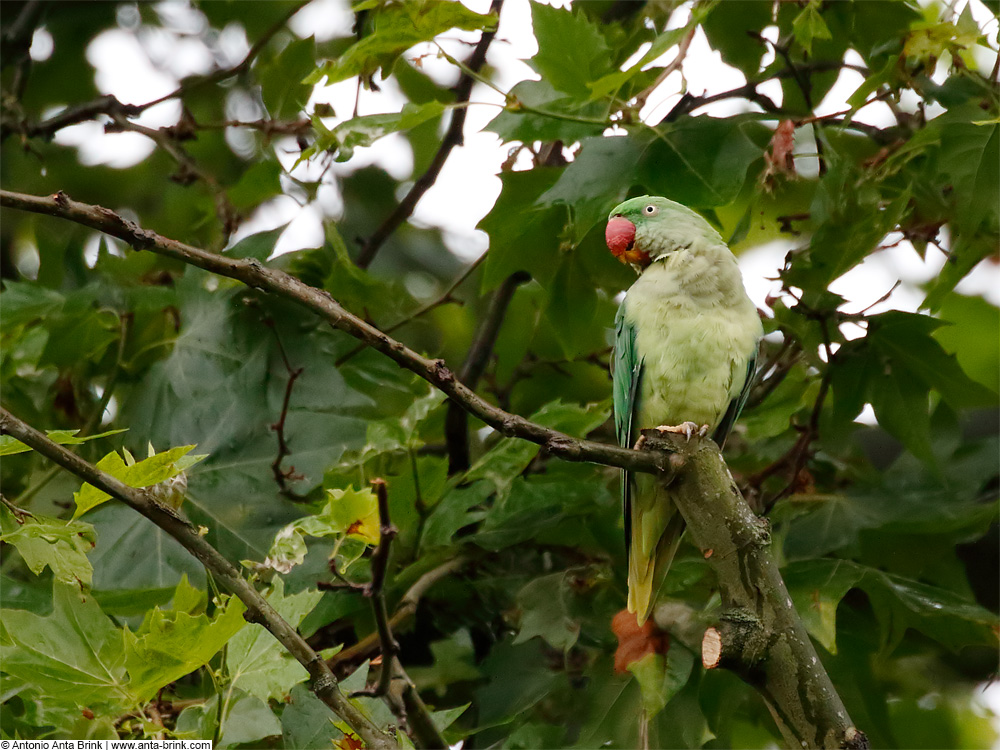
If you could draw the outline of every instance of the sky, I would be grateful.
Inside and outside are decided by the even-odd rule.
[[[155,5],[165,29],[141,27],[135,6],[119,6],[119,28],[98,34],[87,49],[87,61],[95,67],[97,88],[127,103],[143,103],[172,92],[182,77],[238,63],[251,47],[241,26],[233,24],[222,31],[212,50],[197,36],[205,21],[186,3],[172,0]],[[418,225],[441,227],[448,249],[470,263],[488,249],[489,239],[476,226],[493,205],[500,191],[499,171],[511,148],[483,128],[498,112],[504,97],[487,86],[475,85],[466,122],[464,145],[454,149],[438,180],[417,205],[411,220]],[[875,253],[834,282],[830,289],[847,299],[846,312],[861,311],[883,296],[897,281],[902,282],[888,300],[872,307],[872,313],[892,309],[916,311],[924,296],[918,285],[935,277],[945,261],[943,255],[931,247],[923,260],[907,241]],[[289,223],[275,251],[279,254],[323,243],[322,221],[339,218],[344,208],[335,184],[319,189],[315,203],[304,206],[293,197],[282,196],[261,207],[239,230],[232,240]],[[681,95],[682,76],[691,94],[724,91],[744,84],[744,74],[722,62],[699,29],[680,69],[667,78],[650,97],[640,115],[647,121],[666,112]],[[538,49],[532,33],[529,0],[505,0],[498,33],[487,57],[498,87],[507,92],[519,81],[539,78],[526,63]],[[155,145],[138,133],[105,134],[101,124],[91,122],[61,130],[54,140],[78,148],[82,163],[127,168],[150,156]],[[392,79],[381,83],[381,92],[359,90],[354,80],[316,88],[309,104],[330,103],[338,116],[329,125],[350,118],[356,108],[361,115],[398,111],[404,100]],[[347,0],[314,0],[291,20],[290,29],[301,38],[314,34],[318,41],[350,36],[353,19]],[[774,279],[792,240],[751,248],[739,257],[748,293],[758,306],[765,307],[765,297],[779,289]],[[412,178],[413,157],[404,137],[392,134],[367,148],[358,148],[353,159],[332,168],[343,175],[370,164],[378,164],[399,180]],[[963,294],[980,295],[1000,306],[1000,265],[984,260],[957,288]],[[425,43],[405,53],[441,84],[454,84],[459,72]],[[819,115],[847,109],[846,100],[862,80],[859,73],[846,69],[816,111]],[[137,122],[152,128],[176,124],[181,112],[178,101],[169,101],[145,111]],[[979,0],[951,0],[956,17],[968,2],[977,21],[996,46],[997,20]],[[254,119],[264,116],[254,101],[234,91],[227,99],[227,115],[234,119]],[[465,56],[479,33],[454,30],[437,40],[451,55]],[[854,119],[881,127],[893,121],[887,106],[875,103]],[[45,60],[52,52],[53,39],[43,27],[36,32],[30,53],[35,60]],[[720,116],[733,114],[746,104],[729,100],[700,109],[699,113]],[[252,139],[245,133],[230,128],[226,138],[236,151],[251,154]],[[980,693],[984,703],[1000,714],[1000,683],[993,683]],[[290,170],[298,155],[294,142],[278,143],[282,164]],[[991,69],[997,53],[980,47],[975,52],[981,69]],[[305,163],[291,172],[297,179],[316,179],[319,168]],[[776,81],[762,85],[761,91],[780,103],[782,93]],[[800,174],[816,174],[815,159],[797,159]],[[490,0],[462,0],[471,10],[487,13]],[[660,68],[675,58],[676,47],[649,65]],[[688,18],[683,10],[672,19],[672,27],[682,26]],[[869,406],[858,420],[873,423]],[[855,338],[864,332],[847,328],[844,335]],[[564,7],[568,0],[554,0],[551,4]],[[942,111],[931,106],[929,117]],[[887,245],[901,238],[890,235]]]

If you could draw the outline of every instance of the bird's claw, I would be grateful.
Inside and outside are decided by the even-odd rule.
[[[696,434],[700,437],[705,437],[709,431],[709,425],[700,425],[690,421],[686,421],[681,424],[673,426],[669,425],[662,425],[655,428],[662,433],[683,434],[686,440],[690,441],[691,437]]]
[[[644,446],[646,442],[646,436],[641,434],[639,438],[636,442],[633,447],[634,450],[641,450]]]

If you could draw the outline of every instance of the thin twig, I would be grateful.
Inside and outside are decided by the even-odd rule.
[[[520,270],[509,276],[495,292],[458,375],[459,380],[474,392],[488,364],[515,291],[521,285],[530,280],[530,275]],[[444,432],[449,455],[449,476],[464,471],[470,466],[468,434],[468,417],[461,407],[452,402],[446,412]]]
[[[399,530],[391,523],[386,482],[381,478],[376,478],[370,482],[376,492],[378,511],[380,522],[380,540],[371,561],[371,580],[365,587],[364,593],[371,601],[381,652],[382,661],[379,679],[374,688],[357,691],[351,696],[386,697],[395,669],[395,662],[400,649],[399,645],[392,633],[384,592],[384,585],[392,543]]]
[[[365,595],[371,599],[381,654],[381,666],[378,681],[374,687],[354,692],[351,697],[382,697],[403,725],[407,725],[418,748],[433,748],[443,750],[448,746],[434,725],[427,708],[423,703],[398,658],[400,647],[393,634],[384,593],[384,586],[391,549],[391,544],[399,530],[391,523],[387,484],[384,479],[376,478],[370,483],[375,488],[380,526],[380,540],[371,562],[371,580],[365,588]],[[389,694],[390,685],[397,675],[403,682],[403,707],[392,700]]]
[[[457,572],[468,560],[463,557],[458,557],[432,569],[420,577],[405,593],[389,621],[390,627],[395,631],[401,629],[416,613],[418,604],[427,591],[439,581]],[[363,661],[373,655],[379,646],[378,632],[373,632],[356,643],[342,650],[329,659],[328,663],[335,674],[344,672],[348,667]]]
[[[43,12],[43,4],[38,0],[29,0],[22,7],[16,19],[0,36],[0,65],[6,69],[12,64],[16,65],[12,80],[11,91],[14,101],[19,104],[24,92],[32,63],[30,49],[35,30]]]
[[[200,180],[208,187],[214,199],[217,217],[222,225],[223,235],[220,247],[224,246],[232,232],[236,230],[238,223],[238,216],[225,190],[213,175],[201,169],[195,160],[180,144],[169,128],[158,129],[146,127],[132,122],[118,114],[112,115],[113,122],[105,126],[105,133],[112,133],[129,131],[141,134],[151,139],[177,162],[180,170],[169,178],[181,185],[186,185],[195,180]]]
[[[485,260],[487,253],[483,253],[460,273],[441,295],[419,307],[395,323],[383,329],[385,333],[391,333],[438,307],[448,303],[463,304],[461,300],[456,299],[453,295],[456,290],[473,272]],[[339,367],[368,347],[362,344],[349,351],[335,361],[334,366]]]
[[[140,112],[170,99],[181,98],[190,91],[208,84],[217,83],[247,71],[253,62],[266,45],[310,0],[299,0],[286,11],[254,44],[243,59],[232,67],[219,70],[201,77],[188,80],[183,83],[173,91],[159,98],[138,106]]]
[[[290,625],[192,525],[170,508],[155,502],[147,491],[131,487],[86,461],[0,407],[0,434],[8,434],[61,466],[87,483],[113,496],[150,520],[179,542],[209,570],[216,581],[247,605],[246,619],[264,626],[310,674],[312,691],[359,735],[369,747],[387,750],[397,747],[396,743],[351,703],[340,690],[336,679],[325,662]]]
[[[363,244],[356,260],[357,265],[363,269],[368,268],[383,244],[400,225],[410,217],[418,201],[435,182],[454,147],[462,144],[464,127],[467,111],[466,107],[458,106],[452,109],[451,121],[439,148],[427,169],[416,181],[394,210]],[[484,31],[467,64],[469,70],[477,74],[485,63],[487,51],[495,36],[496,29]],[[460,105],[469,101],[475,77],[464,71],[455,88],[455,104]],[[489,12],[498,18],[504,0],[493,0]]]
[[[260,37],[240,62],[233,66],[219,70],[201,77],[188,79],[171,92],[163,96],[139,105],[122,103],[112,95],[105,95],[89,101],[70,106],[56,115],[41,122],[33,123],[25,121],[11,124],[6,117],[0,129],[0,141],[16,129],[24,138],[39,137],[50,139],[61,129],[92,119],[102,114],[110,116],[135,117],[148,109],[171,99],[182,98],[189,92],[204,85],[216,83],[246,72],[264,47],[309,0],[300,0],[288,9],[286,13]]]
[[[664,67],[652,84],[638,94],[635,98],[636,99],[635,106],[636,111],[641,110],[649,96],[674,72],[678,70],[682,65],[694,36],[698,26],[693,26],[684,36],[680,42],[676,56],[668,65]]]
[[[271,465],[272,472],[281,495],[295,502],[302,502],[305,498],[292,490],[286,482],[290,479],[301,479],[300,475],[295,474],[294,465],[287,470],[282,470],[282,463],[285,457],[292,455],[285,434],[285,425],[289,408],[291,395],[296,381],[304,371],[304,367],[294,368],[291,365],[273,320],[268,318],[263,321],[274,333],[280,355],[288,376],[282,403],[281,411],[278,420],[269,426],[276,434],[278,442],[278,453]]]

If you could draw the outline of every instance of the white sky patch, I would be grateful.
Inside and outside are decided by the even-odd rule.
[[[102,93],[115,95],[122,103],[141,104],[171,93],[177,88],[178,80],[155,67],[134,34],[116,29],[101,32],[88,46],[86,52],[87,61],[96,69],[96,86]],[[161,122],[152,109],[144,113],[137,121],[149,127],[159,127],[172,124],[177,120]]]
[[[343,0],[314,0],[293,16],[288,25],[296,35],[302,38],[314,36],[318,42],[323,42],[338,38],[343,38],[351,35],[354,22],[354,17],[347,2]]]
[[[51,34],[43,25],[35,29],[29,51],[29,55],[33,62],[41,62],[49,59],[54,51],[54,40]]]

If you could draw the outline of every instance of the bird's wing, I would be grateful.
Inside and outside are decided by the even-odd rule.
[[[722,449],[735,423],[738,419],[747,401],[752,386],[755,380],[757,357],[756,346],[747,363],[744,383],[738,396],[731,400],[723,417],[713,433],[712,438]]]
[[[613,391],[613,402],[616,432],[619,444],[623,447],[631,447],[635,440],[633,426],[637,405],[643,362],[639,359],[636,347],[636,329],[625,317],[625,303],[623,299],[616,316],[615,344],[612,365]],[[626,554],[631,541],[631,497],[634,486],[632,472],[622,471],[622,494],[625,524]]]

